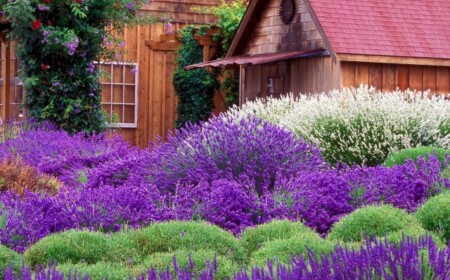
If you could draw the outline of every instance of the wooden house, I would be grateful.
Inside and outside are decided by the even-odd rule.
[[[213,15],[196,12],[193,7],[208,7],[222,4],[221,0],[152,0],[142,8],[140,12],[156,16],[164,20],[160,23],[129,28],[124,31],[124,47],[125,57],[113,62],[99,63],[99,66],[106,75],[102,80],[102,104],[107,113],[114,113],[118,118],[120,128],[119,133],[123,135],[124,139],[137,146],[144,147],[160,136],[165,137],[168,130],[173,130],[176,117],[176,107],[177,101],[172,84],[172,78],[176,65],[176,51],[181,45],[175,34],[176,30],[181,30],[188,24],[200,25],[209,24],[214,24],[216,19]],[[12,119],[19,121],[23,120],[25,115],[22,105],[25,94],[21,81],[18,77],[19,65],[14,53],[13,43],[4,41],[1,45],[0,115],[3,120]],[[210,36],[197,37],[199,42],[203,47],[204,60],[209,60],[214,53],[217,43],[212,40]],[[221,96],[217,94],[217,104],[221,103]]]
[[[445,0],[252,0],[229,49],[224,59],[189,66],[185,69],[209,66],[238,67],[240,75],[240,103],[260,97],[275,96],[285,93],[316,93],[338,88],[368,84],[384,91],[407,88],[420,91],[429,90],[434,93],[450,93],[450,1]]]

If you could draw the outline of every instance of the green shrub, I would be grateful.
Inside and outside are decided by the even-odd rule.
[[[430,155],[436,154],[440,161],[444,164],[446,159],[447,155],[450,155],[450,150],[434,147],[422,146],[419,147],[401,150],[390,154],[384,162],[383,165],[389,167],[396,165],[400,165],[404,163],[407,159],[411,159],[417,161],[418,157],[426,158]]]
[[[34,266],[40,264],[47,264],[51,261],[56,261],[59,265],[67,262],[72,263],[76,263],[83,262],[89,264],[93,264],[103,260],[108,261],[120,261],[127,260],[131,257],[136,256],[133,253],[133,247],[127,247],[126,244],[122,244],[106,235],[98,232],[80,231],[70,231],[51,235],[44,238],[29,248],[24,254],[25,262],[29,265]]]
[[[397,209],[390,205],[383,205],[381,206],[370,206],[356,210],[344,217],[337,223],[333,226],[332,230],[328,236],[329,239],[334,240],[341,240],[345,242],[352,241],[359,241],[364,240],[367,236],[371,238],[376,236],[383,237],[387,234],[394,232],[420,227],[415,218],[407,213],[403,210]]]
[[[172,252],[180,250],[194,251],[201,250],[209,250],[217,252],[219,255],[227,257],[239,263],[245,262],[245,254],[237,239],[233,235],[218,227],[204,222],[192,222],[170,221],[172,222],[157,223],[142,229],[128,232],[128,237],[141,252],[145,256],[160,252]]]
[[[293,222],[286,220],[274,220],[269,223],[246,229],[241,236],[241,245],[246,251],[248,255],[258,249],[266,242],[277,240],[281,240],[288,239],[292,237],[297,234],[312,232],[312,230],[308,228],[299,222]]]
[[[10,264],[12,264],[13,268],[13,270],[17,273],[21,272],[22,260],[22,256],[18,253],[10,249],[3,245],[0,245],[0,278],[4,277],[3,276],[3,270],[9,268]]]
[[[430,232],[421,227],[416,225],[416,226],[403,230],[399,231],[391,232],[386,235],[386,239],[390,242],[388,243],[399,245],[404,238],[411,237],[416,241],[420,239],[421,237],[430,236],[434,239],[433,240],[437,246],[442,247],[446,246],[446,245],[440,237],[436,234],[432,232]]]
[[[205,268],[208,260],[212,266],[216,256],[217,260],[218,268],[216,275],[218,279],[222,279],[231,278],[236,273],[240,271],[239,266],[226,257],[218,255],[215,251],[205,250],[194,251],[180,250],[169,253],[165,252],[152,254],[144,260],[143,264],[146,269],[153,267],[157,270],[164,270],[169,266],[170,271],[174,273],[173,261],[176,256],[177,263],[180,268],[186,268],[190,266],[189,261],[189,256],[190,256],[194,265],[194,272],[199,272]]]
[[[424,228],[428,230],[436,232],[440,236],[447,242],[450,241],[450,192],[446,192],[430,199],[423,205],[417,210],[416,216]]]
[[[84,279],[83,277],[87,274],[89,275],[89,279],[99,279],[118,280],[129,279],[130,274],[130,270],[123,266],[110,262],[99,262],[94,264],[78,263],[74,264],[70,263],[61,264],[56,267],[61,272],[68,278],[69,273],[73,276],[75,272],[81,276],[80,279]]]
[[[260,266],[265,265],[268,259],[274,260],[279,263],[288,264],[292,257],[300,255],[306,257],[308,253],[308,249],[313,251],[317,256],[321,256],[322,254],[331,252],[335,248],[335,243],[329,240],[325,240],[319,237],[317,234],[311,232],[296,235],[288,239],[282,240],[276,240],[265,243],[261,248],[252,253],[250,260],[251,265],[256,265]]]

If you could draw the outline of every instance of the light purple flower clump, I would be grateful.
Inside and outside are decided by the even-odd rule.
[[[160,196],[155,186],[123,186],[119,188],[105,186],[97,189],[84,188],[78,189],[64,189],[54,196],[46,194],[36,194],[28,192],[22,199],[13,194],[7,192],[0,195],[0,200],[3,206],[0,214],[5,218],[5,226],[0,229],[0,239],[1,243],[19,252],[23,252],[30,245],[49,234],[70,229],[87,229],[108,232],[117,231],[125,225],[132,227],[144,226],[152,222],[166,220],[172,218],[171,211],[165,207],[164,197]]]

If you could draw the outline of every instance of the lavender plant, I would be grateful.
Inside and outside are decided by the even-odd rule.
[[[304,142],[289,131],[277,126],[252,117],[236,122],[230,117],[222,116],[211,120],[200,125],[190,125],[178,131],[164,143],[160,143],[152,152],[148,174],[150,182],[156,185],[164,193],[174,193],[178,183],[196,185],[202,180],[209,182],[219,179],[225,179],[245,182],[259,195],[273,189],[277,175],[291,176],[300,171],[308,171],[324,169],[325,165],[317,148]]]
[[[408,91],[404,92],[396,91],[385,94],[379,94],[376,89],[365,86],[357,88],[347,88],[317,95],[300,95],[296,98],[291,95],[278,99],[272,98],[247,103],[241,108],[234,108],[227,115],[240,119],[249,115],[256,116],[273,123],[281,125],[294,132],[309,142],[317,144],[321,149],[324,157],[328,162],[335,163],[341,161],[351,164],[377,165],[382,163],[389,153],[402,149],[420,146],[434,146],[448,149],[450,145],[450,110],[449,101],[443,96],[434,96],[430,98],[425,94]]]

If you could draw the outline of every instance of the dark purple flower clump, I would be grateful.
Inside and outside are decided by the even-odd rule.
[[[311,145],[298,138],[291,132],[283,128],[253,117],[246,118],[238,122],[229,117],[221,116],[200,125],[189,125],[170,136],[166,143],[161,143],[152,150],[148,168],[148,177],[151,183],[155,185],[164,193],[174,193],[178,183],[195,185],[203,180],[210,182],[220,179],[224,179],[251,184],[253,189],[258,195],[262,195],[267,191],[273,190],[277,176],[290,177],[300,171],[314,171],[324,169],[326,166],[317,147]]]

